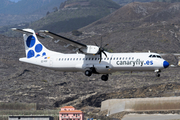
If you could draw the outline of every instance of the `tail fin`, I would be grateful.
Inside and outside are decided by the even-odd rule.
[[[49,50],[44,47],[39,41],[36,35],[34,30],[30,29],[22,29],[12,28],[13,31],[18,31],[23,33],[24,43],[25,46],[26,58],[33,58],[42,57],[46,56],[49,51]]]

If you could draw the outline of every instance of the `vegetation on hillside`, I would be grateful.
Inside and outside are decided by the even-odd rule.
[[[113,0],[113,1],[118,3],[119,4],[127,4],[133,2],[151,2],[155,0]]]
[[[157,2],[170,2],[168,3],[180,2],[180,0],[154,0]]]
[[[32,28],[36,30],[43,29],[47,29],[56,32],[67,32],[75,30],[87,25],[103,17],[120,8],[120,6],[114,2],[110,0],[68,0],[66,1],[60,5],[60,9],[57,11],[50,13],[47,14],[47,16],[38,21],[35,22],[30,25],[30,28]]]
[[[62,2],[66,1],[64,0],[22,0],[17,3],[9,2],[11,1],[7,2],[9,0],[3,0],[4,2],[2,3],[5,3],[0,5],[1,6],[1,5],[5,5],[3,7],[0,7],[1,8],[0,10],[0,14],[4,14],[17,15],[22,15],[33,14],[31,13],[35,14],[39,13],[44,14],[44,11],[48,9],[53,9],[50,7],[54,6],[53,7],[58,5],[58,7],[61,3]]]

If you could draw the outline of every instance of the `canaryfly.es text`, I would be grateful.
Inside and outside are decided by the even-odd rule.
[[[139,66],[143,66],[144,61],[139,60],[141,59],[137,59],[134,61],[116,61],[116,64],[119,65],[130,65],[134,66],[138,65]]]

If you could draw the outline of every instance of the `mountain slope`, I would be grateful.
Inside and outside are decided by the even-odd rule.
[[[56,6],[59,7],[62,1],[63,2],[66,0],[22,0],[18,2],[3,8],[4,9],[0,9],[0,14],[5,14],[18,15],[22,15],[33,14],[31,13],[35,14],[40,13],[40,14],[44,14],[49,10],[47,9],[52,8]],[[36,12],[36,11],[40,11],[41,12]]]
[[[47,29],[56,32],[66,32],[78,29],[91,23],[109,14],[113,11],[117,10],[120,6],[110,0],[69,0],[61,4],[61,9],[58,11],[50,14],[36,22],[32,23],[29,27],[37,30],[42,29]]]
[[[102,101],[108,99],[146,97],[180,96],[180,81],[179,83],[180,76],[179,72],[180,68],[170,68],[163,70],[160,78],[155,77],[155,73],[151,72],[121,72],[113,73],[108,81],[104,82],[99,79],[100,75],[94,75],[91,77],[84,77],[84,73],[71,73],[54,71],[32,65],[25,63],[19,62],[19,58],[24,57],[25,55],[23,38],[11,38],[0,35],[0,42],[1,40],[0,48],[1,52],[0,53],[0,101],[12,103],[16,102],[27,103],[38,103],[42,109],[47,109],[60,107],[68,105],[71,105],[79,109],[85,109],[91,106],[90,111],[93,111],[93,107],[100,107]],[[180,31],[179,12],[180,4],[178,3],[173,4],[159,3],[137,3],[129,4],[123,7],[104,18],[97,21],[83,28],[78,30],[84,33],[80,36],[74,36],[70,33],[60,34],[72,39],[77,40],[85,44],[94,44],[94,41],[100,45],[100,39],[102,35],[103,44],[109,43],[108,49],[114,52],[129,52],[146,51],[151,50],[152,52],[167,53],[180,52]],[[49,49],[62,52],[63,47],[53,43],[48,39],[44,39],[40,41]],[[171,64],[177,63],[177,58],[172,55],[167,55],[166,59],[168,62],[174,60]],[[94,111],[96,115],[99,112]]]
[[[179,19],[180,15],[180,3],[171,3],[173,4],[165,3],[141,3],[137,2],[135,3],[131,3],[121,8],[108,16],[89,25],[83,28],[79,29],[79,31],[83,32],[81,38],[84,38],[84,42],[87,42],[90,44],[93,44],[93,42],[88,42],[89,41],[100,39],[101,36],[103,36],[104,44],[109,43],[111,44],[107,47],[114,52],[127,52],[146,51],[150,50],[156,52],[165,52],[167,53],[180,52],[180,32],[179,34],[180,27],[180,23]]]
[[[118,3],[119,4],[123,5],[133,2],[153,2],[155,0],[113,0],[113,1]]]
[[[8,0],[0,0],[0,4],[1,2],[0,6],[0,10],[4,8],[14,4],[14,3]]]
[[[66,0],[22,0],[16,3],[6,0],[0,0],[1,4],[0,5],[0,27],[3,26],[17,24],[22,23],[26,23],[38,20],[46,15],[47,11],[52,11],[54,7],[59,7],[61,3],[62,2]]]

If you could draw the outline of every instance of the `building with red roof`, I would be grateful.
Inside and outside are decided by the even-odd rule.
[[[60,112],[59,113],[59,120],[84,120],[84,114],[81,110],[77,110],[72,106],[66,106],[62,107]]]

